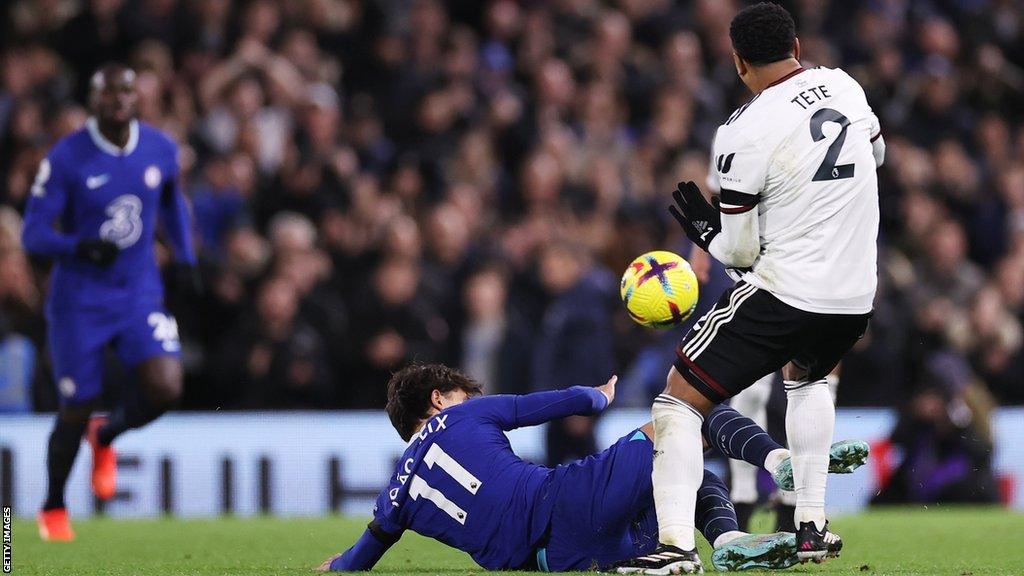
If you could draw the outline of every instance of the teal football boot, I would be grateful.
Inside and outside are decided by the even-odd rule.
[[[842,440],[832,444],[830,451],[829,473],[840,474],[850,474],[865,463],[869,456],[870,451],[868,443],[860,440]],[[785,458],[777,467],[773,474],[773,478],[779,488],[783,490],[791,491],[795,490],[791,458]]]

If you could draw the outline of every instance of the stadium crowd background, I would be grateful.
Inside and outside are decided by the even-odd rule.
[[[677,180],[705,181],[710,143],[717,125],[750,97],[733,72],[727,26],[740,3],[720,0],[523,1],[357,0],[17,0],[5,3],[0,66],[0,404],[5,410],[52,410],[57,402],[45,350],[45,264],[27,258],[19,243],[21,214],[39,162],[56,139],[83,124],[88,77],[107,60],[123,60],[137,69],[141,118],[172,134],[181,146],[181,166],[197,224],[204,292],[178,290],[168,262],[169,297],[180,324],[187,375],[184,409],[381,408],[389,372],[416,358],[460,365],[494,393],[600,383],[617,370],[623,403],[644,406],[663,381],[680,330],[652,334],[632,324],[618,303],[617,276],[631,259],[650,248],[668,248],[690,256],[704,281],[703,307],[728,283],[720,267],[693,253],[665,209]],[[862,83],[881,122],[889,151],[881,175],[880,289],[871,331],[844,363],[839,405],[908,406],[911,418],[977,426],[995,403],[1024,403],[1024,7],[1017,1],[807,1],[783,2],[796,18],[806,65],[841,66]]]

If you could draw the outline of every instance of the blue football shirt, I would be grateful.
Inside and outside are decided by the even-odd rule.
[[[608,404],[604,394],[593,388],[574,387],[566,389],[520,396],[501,395],[472,399],[434,415],[410,442],[387,486],[379,495],[374,510],[375,527],[387,534],[397,535],[407,528],[469,553],[477,563],[486,569],[519,568],[531,559],[547,530],[559,477],[565,473],[565,467],[553,469],[524,461],[513,452],[505,431],[575,414],[585,415],[600,412]],[[348,569],[362,569],[361,562],[352,562]]]
[[[28,251],[57,259],[47,303],[52,308],[105,305],[120,306],[133,302],[162,301],[163,289],[155,259],[154,242],[159,214],[177,260],[190,264],[195,262],[190,233],[190,219],[178,182],[177,146],[155,127],[132,120],[128,144],[121,149],[103,137],[94,118],[90,118],[84,128],[70,134],[54,145],[40,166],[26,210],[23,243]],[[76,245],[83,239],[105,239],[117,245],[121,251],[112,265],[104,268],[74,257]]]

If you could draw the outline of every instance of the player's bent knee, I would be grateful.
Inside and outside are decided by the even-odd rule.
[[[683,401],[692,406],[704,415],[708,414],[714,407],[716,403],[709,399],[687,381],[685,377],[673,366],[670,369],[667,378],[666,388],[664,393]]]
[[[798,365],[791,361],[784,366],[782,370],[784,380],[795,382],[806,382],[808,378],[809,374],[807,369]]]
[[[182,385],[180,381],[169,380],[157,384],[151,392],[151,396],[156,403],[166,407],[170,407],[178,403],[182,394]]]
[[[155,405],[168,408],[176,404],[181,397],[183,388],[183,376],[180,362],[176,359],[170,358],[158,358],[143,363],[140,369],[143,388],[149,401]]]
[[[164,407],[168,407],[172,406],[178,402],[182,394],[182,385],[181,378],[167,377],[169,378],[162,378],[151,381],[149,386],[147,387],[150,401],[156,404]]]

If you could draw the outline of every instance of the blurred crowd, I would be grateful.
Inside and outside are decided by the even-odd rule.
[[[645,405],[663,380],[682,328],[657,334],[632,324],[618,304],[617,276],[640,252],[663,247],[690,257],[703,280],[703,307],[728,283],[719,267],[689,245],[664,208],[677,180],[705,181],[713,131],[750,97],[734,72],[727,26],[742,2],[726,0],[483,0],[14,0],[4,3],[0,77],[0,407],[48,410],[56,405],[45,348],[46,264],[29,259],[18,242],[22,210],[40,160],[55,140],[82,125],[88,77],[106,60],[124,61],[137,69],[141,119],[169,132],[181,147],[180,163],[195,220],[205,292],[168,295],[182,333],[187,380],[184,409],[380,408],[389,372],[413,360],[441,361],[462,367],[494,393],[601,383],[618,371],[623,402]],[[980,416],[994,403],[1024,403],[1024,6],[1015,0],[882,0],[866,2],[798,0],[784,3],[796,19],[806,65],[841,66],[861,82],[881,122],[889,151],[881,175],[880,289],[871,331],[844,363],[839,404],[899,406],[927,394]]]

